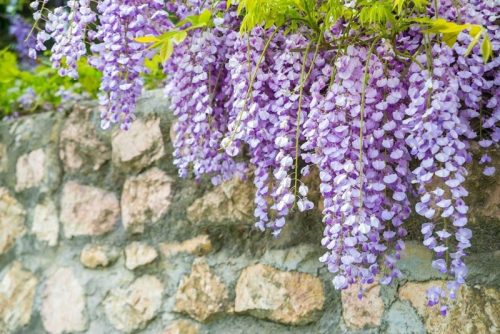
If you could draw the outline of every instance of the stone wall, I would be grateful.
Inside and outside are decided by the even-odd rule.
[[[356,287],[341,293],[332,289],[331,276],[318,262],[322,230],[319,213],[298,214],[290,218],[282,237],[278,240],[252,229],[252,188],[249,182],[234,180],[214,188],[205,180],[179,180],[171,160],[170,126],[172,122],[166,103],[156,91],[141,98],[137,120],[128,132],[99,130],[93,105],[81,105],[69,114],[45,113],[0,124],[0,333],[156,333],[161,334],[236,333],[498,333],[500,325],[499,235],[500,187],[497,180],[485,179],[473,170],[469,187],[471,191],[472,225],[475,235],[473,253],[468,259],[470,270],[468,285],[461,290],[456,304],[445,318],[425,307],[425,291],[431,284],[443,284],[445,277],[436,274],[430,266],[431,254],[416,241],[409,241],[400,266],[405,278],[392,287],[370,286],[362,300],[358,300]],[[410,236],[418,239],[419,220],[414,216],[409,224]]]

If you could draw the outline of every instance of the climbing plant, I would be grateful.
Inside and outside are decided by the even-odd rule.
[[[308,198],[309,189],[302,179],[317,169],[323,203],[324,234],[322,242],[326,252],[320,259],[332,274],[334,287],[342,290],[355,283],[370,284],[379,276],[381,284],[389,284],[402,275],[396,264],[404,248],[405,226],[412,210],[425,218],[422,228],[423,244],[434,252],[433,267],[451,278],[445,289],[431,288],[428,292],[429,306],[438,305],[442,314],[446,314],[448,299],[454,299],[468,272],[464,261],[472,235],[468,222],[467,190],[464,186],[468,165],[472,162],[471,145],[476,141],[484,151],[478,162],[484,166],[484,174],[491,175],[496,171],[488,152],[499,148],[500,96],[498,6],[493,0],[255,0],[227,1],[99,0],[95,7],[90,0],[71,0],[66,5],[49,10],[45,2],[33,1],[36,38],[36,47],[30,51],[31,56],[51,45],[51,61],[61,74],[77,78],[76,64],[81,57],[88,55],[90,64],[102,72],[99,100],[103,129],[119,123],[125,131],[133,121],[135,104],[144,86],[143,72],[148,71],[146,64],[160,64],[166,76],[165,91],[177,120],[175,124],[174,161],[181,177],[209,175],[215,184],[236,176],[246,176],[250,169],[255,187],[255,226],[278,237],[290,212],[311,210],[314,205]],[[410,202],[410,196],[418,198],[415,207]]]

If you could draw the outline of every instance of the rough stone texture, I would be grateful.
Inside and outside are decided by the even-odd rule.
[[[94,269],[98,267],[106,267],[116,260],[119,255],[118,251],[115,247],[111,247],[107,245],[91,244],[87,244],[83,249],[80,255],[80,261],[85,267],[89,268]]]
[[[323,308],[325,299],[322,282],[317,278],[305,273],[291,272],[284,272],[267,265],[258,264],[245,268],[242,272],[236,286],[235,313],[248,313],[254,316],[271,320],[290,325],[302,325],[317,320]]]
[[[389,310],[387,311],[386,316],[387,327],[383,333],[388,334],[427,334],[423,324],[415,310],[407,303],[399,301],[392,304]]]
[[[198,334],[199,332],[199,325],[198,325],[193,322],[186,320],[177,320],[167,327],[163,334]]]
[[[399,289],[399,297],[403,300],[408,300],[424,320],[427,332],[432,334],[451,333],[468,333],[472,334],[479,333],[498,333],[500,329],[500,291],[491,288],[487,288],[464,286],[460,289],[456,301],[449,309],[446,317],[440,316],[438,307],[430,308],[427,306],[426,293],[427,289],[433,286],[444,286],[444,281],[432,281],[428,282],[420,283],[409,282]]]
[[[197,223],[204,221],[214,222],[231,221],[252,221],[253,217],[254,199],[254,187],[248,182],[244,182],[235,178],[220,185],[213,190],[202,197],[194,201],[192,205],[187,210],[187,216],[190,221]]]
[[[59,220],[56,207],[52,200],[47,200],[37,205],[34,210],[33,221],[31,231],[36,237],[39,240],[45,242],[50,246],[56,246],[58,241],[59,227]]]
[[[158,253],[155,248],[144,243],[138,242],[133,242],[125,247],[125,265],[127,269],[132,270],[150,263],[154,261],[158,257]]]
[[[26,229],[24,224],[26,213],[21,205],[9,192],[6,188],[0,187],[0,255],[8,251],[15,243],[17,239],[25,233]]]
[[[37,281],[36,277],[30,272],[23,269],[21,263],[16,261],[9,268],[0,282],[0,332],[2,332],[2,328],[10,332],[18,329],[26,325],[30,322]]]
[[[42,294],[41,315],[43,325],[46,331],[52,334],[83,331],[87,328],[87,317],[85,313],[85,298],[83,288],[71,268],[63,267],[58,269],[48,277],[45,283]]]
[[[113,229],[118,220],[120,210],[118,200],[115,194],[101,189],[77,183],[73,181],[69,181],[64,186],[61,198],[61,212],[60,219],[64,227],[65,236],[69,238],[73,236],[90,235],[101,235],[110,231]]]
[[[194,238],[181,242],[163,243],[159,245],[161,251],[165,257],[170,257],[175,256],[180,253],[186,253],[192,255],[200,256],[208,254],[212,251],[212,244],[208,235],[201,235]]]
[[[111,150],[104,140],[98,136],[98,132],[91,121],[92,110],[87,108],[80,108],[76,107],[74,111],[68,116],[60,135],[59,155],[64,167],[65,171],[70,172],[75,172],[79,170],[92,171],[96,171],[107,161],[111,159]]]
[[[40,186],[41,185],[46,173],[46,155],[43,149],[37,149],[19,157],[16,164],[16,191],[20,192],[27,189]]]
[[[123,219],[123,224],[126,229],[134,233],[143,233],[145,224],[156,223],[167,211],[170,204],[172,179],[166,175],[166,173],[155,167],[137,176],[128,178],[125,182],[121,199],[121,203]]]
[[[380,285],[376,283],[364,286],[364,294],[362,299],[358,299],[359,285],[354,285],[347,289],[342,290],[341,294],[344,323],[351,329],[360,329],[366,327],[375,327],[380,326],[384,309],[384,304],[382,299],[380,296]]]
[[[120,287],[112,290],[106,297],[103,303],[105,313],[109,321],[116,329],[126,332],[131,332],[145,327],[148,322],[155,317],[159,310],[162,302],[163,286],[159,279],[150,275],[145,275],[135,280],[129,287]]]
[[[8,162],[7,157],[7,149],[5,145],[1,143],[0,144],[0,173],[1,173],[7,170],[7,166]]]
[[[112,133],[112,159],[114,164],[128,170],[141,170],[164,156],[165,152],[160,126],[160,118],[145,120],[139,119],[133,122],[128,131],[121,131],[118,129]]]
[[[495,186],[491,189],[492,191],[489,195],[486,202],[485,202],[481,208],[481,209],[480,213],[486,217],[493,219],[498,219],[499,216],[500,218],[500,183],[497,182],[496,186]],[[477,209],[477,207],[474,208]]]
[[[228,291],[225,285],[219,277],[214,274],[203,258],[201,258],[194,261],[190,275],[184,277],[181,281],[175,296],[175,302],[174,311],[184,313],[196,320],[204,322],[228,309]]]
[[[431,250],[422,245],[422,243],[418,241],[407,241],[405,244],[405,248],[401,254],[401,260],[397,262],[397,267],[401,270],[405,277],[410,277],[414,280],[423,281],[445,277],[432,267],[433,254]]]

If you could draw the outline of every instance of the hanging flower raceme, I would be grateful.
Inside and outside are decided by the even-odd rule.
[[[65,5],[49,10],[46,2],[36,0],[29,5],[35,10],[34,15],[36,27],[41,30],[36,34],[36,49],[30,49],[30,55],[36,58],[36,51],[45,51],[49,44],[51,53],[50,59],[54,67],[59,69],[59,73],[75,79],[78,77],[77,64],[80,58],[91,52],[90,64],[103,73],[100,96],[102,127],[107,128],[114,123],[118,123],[126,130],[130,125],[137,100],[142,91],[143,81],[141,74],[145,72],[144,60],[155,53],[146,46],[135,39],[145,35],[157,35],[173,26],[165,10],[163,1],[123,0],[106,0],[98,2],[96,10],[89,0],[71,0]]]
[[[101,122],[103,128],[107,128],[114,123],[120,123],[123,130],[127,129],[134,118],[135,103],[142,92],[143,84],[142,73],[147,72],[143,61],[154,54],[147,46],[136,41],[138,37],[158,34],[172,26],[167,18],[167,14],[163,9],[162,1],[154,2],[140,0],[104,0],[98,4],[99,18],[99,25],[96,33],[91,34],[91,39],[97,41],[91,48],[94,55],[89,62],[103,73],[101,88],[102,93],[98,99],[101,106]]]
[[[30,57],[30,49],[34,49],[36,44],[36,40],[34,36],[30,34],[31,26],[24,18],[19,15],[12,15],[9,19],[10,23],[9,28],[9,33],[16,39],[15,49],[19,56],[24,66],[29,67],[34,66],[34,61]]]
[[[55,8],[52,12],[45,9],[46,1],[42,3],[36,0],[29,5],[35,10],[34,19],[38,22],[45,19],[46,23],[44,27],[36,36],[36,44],[35,49],[30,50],[32,57],[36,57],[35,50],[40,51],[45,51],[47,42],[52,42],[51,53],[50,59],[54,67],[59,69],[59,74],[63,76],[68,76],[72,78],[78,78],[77,67],[77,63],[79,59],[87,53],[86,42],[88,27],[96,21],[96,14],[90,9],[90,0],[72,0],[67,2],[67,5]]]
[[[226,35],[227,30],[223,27],[216,27],[209,31],[197,31],[175,51],[165,68],[168,73],[173,73],[169,77],[165,91],[171,98],[174,114],[178,119],[174,126],[175,135],[174,148],[174,163],[178,167],[180,176],[188,176],[188,167],[193,164],[193,173],[197,178],[204,174],[212,175],[214,185],[226,180],[236,175],[244,175],[245,165],[236,161],[220,149],[221,140],[227,131],[230,116],[225,108],[226,98],[231,92],[231,86],[228,82],[228,71],[226,67],[226,59],[229,55],[229,50],[233,47],[234,39]],[[227,14],[225,20],[231,21],[231,14]]]

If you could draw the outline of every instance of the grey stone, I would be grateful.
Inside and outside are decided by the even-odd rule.
[[[390,334],[426,334],[426,331],[420,318],[413,308],[406,303],[397,301],[390,307],[385,316],[386,328],[385,333]]]

